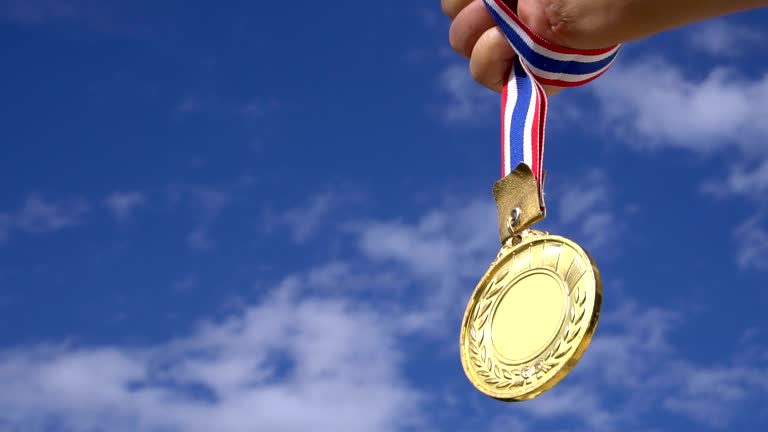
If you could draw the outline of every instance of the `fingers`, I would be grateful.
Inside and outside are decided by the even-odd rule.
[[[470,71],[474,79],[482,85],[492,90],[499,92],[501,91],[506,80],[513,61],[516,55],[515,52],[499,28],[494,26],[483,33],[474,45],[471,53],[470,64]]]
[[[497,92],[501,91],[506,81],[514,59],[516,55],[506,38],[498,27],[482,0],[442,0],[443,9],[447,15],[453,19],[449,35],[450,43],[453,49],[465,57],[470,58],[470,71],[474,79],[482,85]],[[559,92],[559,88],[544,86],[545,92],[551,96]],[[507,0],[506,3],[516,8],[517,1]]]
[[[482,0],[474,0],[459,12],[452,23],[449,33],[449,39],[451,47],[457,52],[467,58],[471,55],[473,48],[483,33],[496,25],[495,21],[487,9]]]
[[[474,0],[442,0],[442,8],[444,12],[450,19],[454,19],[459,13],[462,10],[469,4]]]

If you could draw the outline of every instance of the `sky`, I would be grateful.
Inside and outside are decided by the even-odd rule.
[[[611,71],[590,85],[551,98],[545,159],[548,217],[539,227],[583,244],[597,260],[603,279],[603,312],[592,344],[569,377],[532,402],[502,403],[478,393],[464,376],[457,350],[461,318],[472,291],[500,247],[491,188],[499,174],[499,97],[471,80],[466,62],[448,47],[448,23],[437,1],[323,2],[0,0],[0,432],[187,431],[191,432],[392,431],[760,431],[768,429],[768,205],[768,59],[768,10],[729,16],[626,44]]]

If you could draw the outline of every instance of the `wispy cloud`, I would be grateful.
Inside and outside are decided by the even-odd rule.
[[[187,291],[195,289],[199,284],[198,278],[194,274],[189,274],[173,282],[172,286],[174,290],[179,291]]]
[[[357,248],[353,258],[334,260],[301,273],[287,276],[258,303],[247,305],[221,319],[205,321],[196,330],[155,346],[103,346],[79,347],[52,345],[0,350],[0,424],[30,432],[43,431],[50,422],[75,431],[93,430],[108,424],[115,431],[183,430],[187,431],[316,430],[359,431],[423,430],[435,414],[428,409],[428,395],[414,388],[405,377],[425,363],[424,353],[410,348],[426,337],[455,352],[455,315],[449,311],[464,307],[469,287],[484,270],[498,247],[494,203],[486,201],[434,208],[410,221],[362,221],[350,231]],[[524,430],[538,430],[541,424],[567,419],[570,430],[608,431],[641,429],[655,413],[676,414],[710,426],[726,425],[768,393],[768,373],[753,358],[706,363],[691,361],[672,336],[691,320],[686,311],[644,306],[625,297],[603,312],[599,330],[585,356],[567,380],[541,397],[520,406],[512,423]],[[464,411],[495,427],[510,419],[507,414],[497,421],[469,406]],[[712,396],[712,386],[725,392],[722,397]],[[347,294],[365,289],[365,298]]]
[[[37,195],[30,195],[26,199],[22,207],[15,216],[15,224],[21,229],[29,232],[40,233],[55,231],[81,224],[83,215],[89,210],[89,204],[82,198],[73,199],[61,202],[46,201],[41,197]]]
[[[213,242],[210,236],[207,224],[201,224],[196,227],[186,235],[185,242],[190,249],[198,251],[210,251],[213,247]]]
[[[623,226],[612,201],[608,178],[602,170],[593,170],[583,176],[579,176],[565,184],[549,186],[553,191],[551,195],[554,199],[551,205],[558,217],[557,224],[558,228],[573,233],[589,249],[594,251],[600,249],[613,251],[611,243],[623,230]]]
[[[768,192],[768,157],[751,169],[747,168],[746,164],[742,164],[732,167],[727,176],[723,179],[713,179],[706,182],[703,186],[703,191],[715,197],[722,198],[732,196],[739,196],[750,199],[756,199],[761,203]]]
[[[736,148],[748,153],[766,154],[768,149],[763,142],[768,133],[768,105],[753,103],[768,98],[768,75],[755,79],[746,78],[728,68],[715,68],[703,79],[690,78],[678,67],[664,60],[645,59],[631,64],[619,65],[589,87],[599,99],[604,124],[620,140],[640,149],[680,148],[703,154],[707,154],[727,148]]]
[[[189,95],[182,98],[178,103],[176,107],[176,111],[183,113],[195,113],[200,112],[204,109],[205,105],[203,99],[198,96],[194,95]]]
[[[12,20],[30,23],[40,23],[48,20],[61,19],[72,19],[80,16],[85,13],[84,8],[88,7],[87,2],[76,0],[63,1],[49,0],[2,0],[0,3],[0,16]]]
[[[768,390],[762,381],[768,378],[768,373],[757,364],[725,360],[718,364],[704,364],[693,361],[677,348],[672,336],[686,321],[684,310],[676,311],[644,306],[624,296],[603,313],[600,330],[582,361],[567,382],[541,397],[521,406],[529,424],[567,418],[572,430],[605,431],[635,429],[645,424],[644,419],[652,412],[676,413],[707,426],[715,425],[710,416],[671,402],[677,400],[696,404],[700,410],[717,403],[709,394],[689,392],[681,383],[714,370],[720,370],[733,379],[729,383],[740,396],[719,405],[716,416],[727,423]],[[394,262],[400,264],[422,288],[423,298],[411,299],[408,304],[419,313],[404,314],[400,322],[411,330],[431,334],[452,316],[455,306],[464,307],[468,288],[485,269],[498,244],[495,228],[495,208],[491,202],[473,202],[464,207],[435,209],[413,222],[381,222],[366,224],[359,234],[361,252],[373,262]],[[620,232],[611,206],[610,191],[602,173],[594,172],[584,177],[584,181],[560,192],[558,205],[571,210],[559,223],[591,235],[598,229],[607,234],[599,247],[608,254],[613,249],[610,236]],[[611,223],[592,223],[584,216],[592,213],[600,214],[600,220],[611,219]],[[743,370],[749,371],[759,378],[749,381]]]
[[[126,35],[140,35],[147,34],[146,19],[136,19],[131,17],[127,10],[129,3],[123,3],[110,0],[95,1],[91,0],[0,0],[0,19],[30,25],[39,25],[54,22],[67,22],[81,25],[90,30],[106,33]]]
[[[698,155],[724,157],[731,164],[723,178],[706,180],[701,187],[704,192],[716,198],[741,197],[762,206],[762,199],[768,191],[768,147],[765,143],[768,132],[768,104],[755,102],[768,99],[768,73],[756,78],[750,78],[734,70],[724,67],[714,68],[703,79],[692,78],[683,68],[667,60],[646,58],[626,65],[619,65],[590,87],[600,103],[603,124],[619,141],[641,150],[651,151],[682,149]],[[733,232],[738,245],[737,259],[742,268],[763,268],[766,254],[766,231],[756,219],[749,219]],[[712,34],[706,37],[715,52],[751,36],[755,30],[737,31],[720,22],[707,27]]]
[[[663,402],[665,407],[673,412],[679,413],[696,420],[700,423],[715,428],[726,428],[738,408],[745,403],[755,394],[768,395],[768,375],[764,369],[745,365],[733,365],[709,367],[699,367],[688,364],[682,364],[673,370],[681,389],[667,396]],[[718,389],[715,393],[711,389]]]
[[[366,197],[352,189],[338,187],[332,190],[326,190],[303,196],[298,196],[293,202],[293,207],[277,210],[269,208],[264,211],[261,222],[261,227],[265,232],[286,231],[294,243],[303,244],[313,239],[320,231],[322,227],[327,226],[337,228],[352,219],[354,214],[359,213],[350,211],[361,204],[366,202]]]
[[[323,192],[310,197],[304,201],[301,206],[280,212],[269,211],[265,216],[265,226],[270,227],[284,227],[288,229],[292,240],[297,243],[303,243],[310,239],[335,207],[340,205],[342,200],[337,194],[327,192]]]
[[[193,204],[200,206],[204,211],[208,217],[216,217],[225,207],[231,203],[232,199],[232,194],[224,189],[210,186],[199,185],[197,186],[191,186],[185,189],[186,191],[193,200]]]
[[[105,206],[110,210],[115,218],[120,222],[128,221],[136,210],[147,204],[147,199],[145,194],[137,191],[116,191],[108,196],[104,201]]]
[[[6,390],[0,394],[0,422],[8,427],[32,432],[47,430],[46,425],[53,421],[62,429],[81,431],[108,426],[113,431],[164,430],[240,432],[262,430],[390,431],[418,424],[422,416],[423,395],[407,384],[401,371],[402,347],[390,318],[342,299],[300,299],[288,293],[298,288],[286,280],[265,303],[248,307],[220,322],[206,322],[194,333],[158,346],[141,348],[44,346],[0,352],[0,381]]]
[[[192,184],[173,184],[168,189],[169,204],[174,207],[190,208],[198,212],[198,221],[195,227],[187,235],[185,240],[189,248],[200,251],[207,251],[213,248],[214,244],[209,232],[212,225],[223,211],[234,201],[234,193],[226,188],[208,185]]]
[[[768,223],[761,213],[756,213],[758,214],[745,221],[736,228],[733,233],[737,246],[736,255],[739,266],[743,269],[747,269],[768,270]]]
[[[0,213],[0,245],[7,239],[8,233],[12,227],[12,219],[10,215],[4,213]]]
[[[246,117],[251,118],[262,117],[265,113],[265,104],[262,100],[254,99],[244,104],[240,109],[240,113]]]
[[[397,266],[397,270],[427,289],[429,293],[428,298],[408,300],[414,305],[418,304],[418,312],[408,314],[404,320],[410,326],[427,332],[442,333],[449,327],[440,324],[459,315],[465,304],[468,286],[472,286],[487,268],[500,247],[496,221],[496,208],[492,200],[481,201],[477,200],[458,206],[447,206],[433,209],[414,221],[377,221],[360,223],[354,228],[358,236],[358,247],[362,255],[371,262]]]
[[[705,426],[720,427],[728,424],[733,418],[746,412],[749,405],[768,393],[768,372],[755,363],[728,361],[712,365],[702,364],[692,361],[677,349],[670,335],[682,325],[684,316],[681,312],[643,306],[626,298],[618,307],[608,311],[601,319],[601,331],[594,339],[585,356],[568,379],[556,389],[522,407],[531,417],[544,419],[567,418],[576,430],[583,430],[575,424],[577,418],[587,431],[638,430],[648,424],[646,417],[655,411],[679,414]],[[723,389],[723,398],[720,391],[712,392],[713,388]]]
[[[12,231],[19,231],[36,234],[49,233],[76,226],[81,224],[86,213],[90,210],[90,206],[84,198],[74,198],[60,201],[48,200],[36,194],[28,195],[21,207],[17,211],[0,212],[0,241],[5,240]]]
[[[440,101],[435,106],[436,112],[443,121],[449,123],[473,123],[485,119],[498,108],[498,96],[475,82],[470,74],[468,64],[450,64],[443,69],[438,78],[438,88],[440,92]]]
[[[721,18],[694,25],[686,29],[686,35],[691,46],[700,51],[717,58],[743,56],[765,47],[765,35],[762,29],[740,25],[726,18]]]

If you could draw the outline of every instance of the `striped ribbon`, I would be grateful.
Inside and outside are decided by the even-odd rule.
[[[542,86],[571,87],[583,85],[599,77],[611,66],[618,54],[621,45],[595,50],[577,50],[554,45],[532,32],[502,0],[484,0],[488,9],[518,55],[510,72],[508,81],[502,92],[501,116],[502,126],[502,177],[507,176],[518,164],[525,163],[530,167],[539,184],[540,192],[543,184],[543,157],[547,103],[547,98]]]

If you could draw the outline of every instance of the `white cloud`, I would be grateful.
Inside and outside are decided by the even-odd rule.
[[[365,292],[369,294],[378,293],[386,293],[390,296],[397,291],[397,287],[409,286],[410,279],[399,271],[381,268],[374,271],[360,272],[358,266],[369,266],[368,263],[357,263],[349,261],[334,260],[310,270],[307,275],[307,284],[321,293],[358,293]]]
[[[761,202],[768,192],[768,158],[750,170],[743,165],[732,167],[729,173],[725,179],[711,180],[705,183],[703,187],[704,191],[719,198],[735,195],[751,199],[755,199]]]
[[[146,25],[147,19],[139,20],[134,18],[135,14],[128,3],[111,0],[0,0],[0,20],[6,20],[28,25],[41,25],[49,23],[69,23],[77,24],[94,31],[129,36],[145,36],[148,32]]]
[[[646,59],[626,66],[619,65],[590,87],[599,100],[606,127],[622,140],[640,149],[653,150],[676,148],[699,154],[722,158],[733,164],[723,179],[710,179],[702,185],[702,191],[718,198],[738,196],[754,201],[760,206],[768,188],[768,104],[761,101],[768,100],[768,73],[756,78],[746,78],[734,70],[722,67],[713,69],[702,79],[689,78],[682,68],[665,61]],[[768,231],[754,218],[745,222],[733,232],[738,244],[737,260],[741,268],[764,269],[768,260]],[[725,49],[731,44],[752,37],[752,30],[725,35],[730,29],[720,23],[707,28],[713,34],[707,37],[712,50]]]
[[[596,170],[589,173],[584,177],[563,185],[562,188],[558,193],[559,197],[558,207],[558,215],[560,223],[569,224],[579,221],[595,209],[595,207],[602,206],[606,203],[608,196],[608,192],[605,180],[605,175],[601,172]]]
[[[198,209],[202,209],[204,218],[209,219],[215,218],[225,208],[231,203],[233,198],[231,192],[223,188],[208,185],[192,184],[173,184],[168,189],[169,198],[170,204],[174,206],[183,205],[190,206]]]
[[[89,205],[84,199],[80,198],[56,202],[46,200],[37,195],[31,195],[26,198],[22,207],[14,214],[6,218],[9,224],[20,230],[33,233],[43,233],[52,232],[82,224],[83,215],[89,210]]]
[[[480,259],[479,255],[493,256],[500,245],[498,236],[495,205],[491,199],[482,201],[477,200],[466,203],[465,206],[447,207],[433,210],[425,214],[414,223],[392,222],[376,222],[367,224],[360,234],[360,248],[365,254],[373,259],[391,259],[406,265],[416,274],[432,278],[448,275],[453,279],[469,275]]]
[[[145,205],[147,201],[146,197],[143,193],[135,191],[123,192],[117,191],[109,195],[105,200],[105,204],[107,207],[118,221],[123,222],[129,220],[134,211]]]
[[[173,184],[168,189],[169,202],[172,207],[187,207],[199,212],[198,221],[195,227],[185,237],[186,244],[192,249],[199,251],[207,251],[213,247],[214,242],[210,234],[211,226],[219,216],[223,210],[233,202],[233,193],[227,189],[208,185],[190,184]]]
[[[18,231],[36,234],[50,233],[73,227],[82,224],[86,213],[90,210],[90,206],[84,198],[76,198],[61,200],[47,200],[38,195],[33,194],[26,197],[23,203],[19,209],[0,213],[0,243],[4,242],[12,232]]]
[[[754,394],[768,395],[768,374],[765,369],[746,366],[712,367],[693,367],[689,365],[681,365],[673,371],[679,377],[677,382],[681,387],[680,391],[665,398],[663,402],[665,407],[672,411],[685,415],[713,428],[725,428],[734,415],[734,409],[748,402]]]
[[[768,159],[765,159],[751,169],[742,164],[731,167],[730,171],[724,179],[711,179],[703,184],[702,191],[716,198],[739,197],[753,202],[758,208],[754,211],[754,215],[741,223],[733,229],[732,235],[735,243],[735,255],[738,266],[744,270],[768,270],[768,223],[765,218],[765,198],[768,193]]]
[[[187,246],[194,250],[201,251],[207,251],[213,248],[213,242],[210,236],[207,225],[203,224],[198,226],[188,233],[185,239]]]
[[[429,297],[418,313],[408,317],[414,327],[424,326],[433,331],[445,326],[435,326],[434,322],[444,322],[462,312],[471,291],[487,269],[500,248],[496,205],[489,196],[487,200],[475,200],[452,206],[445,206],[429,211],[415,221],[368,222],[357,226],[359,247],[363,255],[374,262],[395,263],[403,268],[409,276],[429,286]],[[603,255],[616,253],[610,242],[624,229],[615,214],[606,177],[601,171],[592,171],[579,179],[565,184],[549,184],[552,191],[551,207],[554,230],[546,229],[558,234],[567,235],[580,242],[592,252],[598,251]],[[547,227],[534,226],[540,230]]]
[[[228,192],[214,187],[204,186],[197,186],[189,189],[189,193],[197,200],[199,205],[206,211],[209,217],[214,217],[231,202],[231,194]]]
[[[615,415],[604,407],[604,403],[594,385],[585,384],[579,385],[562,386],[555,392],[550,392],[546,398],[535,400],[522,407],[523,412],[533,417],[541,419],[564,418],[580,419],[591,431],[602,430],[611,430],[615,421]]]
[[[2,213],[0,213],[0,244],[2,244],[6,239],[11,228],[12,222],[10,215]]]
[[[279,286],[267,301],[247,308],[223,321],[205,323],[192,334],[159,346],[130,349],[114,347],[78,348],[63,346],[43,346],[0,351],[0,378],[4,391],[0,393],[0,424],[13,430],[41,431],[54,422],[62,429],[84,431],[108,427],[114,431],[213,431],[230,432],[264,430],[299,431],[309,430],[358,431],[391,431],[420,423],[422,395],[407,384],[402,375],[400,341],[395,337],[396,327],[391,319],[370,309],[343,299],[299,299],[290,294],[297,287]]]
[[[691,26],[685,30],[691,46],[705,53],[718,58],[739,56],[748,54],[764,46],[765,36],[759,29],[736,24],[725,18],[720,19],[710,20]]]
[[[367,198],[352,189],[338,187],[331,191],[318,192],[311,195],[297,197],[293,202],[294,207],[280,210],[266,209],[262,218],[261,229],[266,232],[273,232],[279,229],[286,230],[292,241],[298,244],[304,244],[313,239],[323,227],[337,228],[347,222],[352,217],[341,218],[337,217],[333,224],[326,224],[332,220],[332,213],[341,214],[349,214],[350,209],[358,208],[363,204],[367,202]]]
[[[177,105],[176,108],[177,111],[183,113],[197,113],[203,111],[204,104],[201,98],[197,96],[193,95],[188,95],[181,99]]]
[[[702,80],[690,78],[679,68],[663,60],[646,59],[629,65],[619,65],[589,87],[599,99],[605,125],[621,139],[641,149],[679,148],[705,154],[728,148],[736,148],[748,153],[768,154],[766,143],[768,133],[768,104],[754,102],[768,99],[768,74],[758,79],[747,79],[726,68],[715,68]]]
[[[174,290],[179,291],[187,291],[195,289],[199,284],[199,282],[196,276],[191,274],[188,274],[182,278],[174,281],[172,285]]]
[[[304,243],[312,237],[333,208],[341,202],[336,195],[327,192],[318,194],[308,198],[300,207],[284,211],[278,216],[271,214],[267,216],[267,224],[285,226],[289,229],[292,240],[297,243]]]
[[[244,116],[251,118],[256,118],[264,116],[265,112],[265,105],[263,101],[259,99],[254,99],[244,104],[240,109],[240,113]]]
[[[0,16],[12,20],[27,23],[38,23],[54,19],[71,19],[80,15],[81,1],[75,1],[29,0],[3,0],[0,4]]]
[[[746,269],[768,270],[768,230],[764,219],[759,212],[757,215],[745,221],[734,230],[734,234],[737,244],[737,249],[736,254],[738,263],[741,268]]]
[[[404,377],[416,368],[449,354],[456,363],[456,322],[474,285],[498,249],[495,205],[489,200],[436,208],[411,221],[372,221],[356,224],[353,230],[359,254],[349,260],[337,259],[286,279],[263,300],[220,319],[205,322],[193,332],[157,346],[79,348],[64,346],[22,347],[0,351],[0,424],[32,432],[45,430],[46,422],[55,421],[63,428],[84,432],[109,424],[114,431],[220,431],[283,430],[386,431],[424,429],[435,414],[426,407],[431,402]],[[768,373],[750,358],[703,363],[692,361],[671,336],[690,321],[684,312],[641,306],[613,290],[613,306],[604,309],[597,334],[583,359],[565,381],[537,399],[518,405],[512,424],[523,430],[538,430],[542,424],[568,419],[569,430],[641,430],[654,413],[676,414],[707,425],[727,424],[768,390]],[[478,422],[496,427],[510,419],[507,413],[495,420],[474,403],[462,407],[466,416],[477,416]],[[438,346],[434,355],[410,350],[425,339]],[[727,386],[725,398],[715,399],[707,390],[709,384]],[[364,289],[366,301],[349,296]],[[595,207],[604,199],[584,197]]]
[[[610,243],[623,230],[623,225],[616,216],[611,200],[611,193],[605,173],[599,170],[593,170],[564,184],[550,184],[549,188],[553,192],[547,195],[550,211],[557,215],[558,231],[572,233],[576,241],[583,242],[584,246],[593,251],[600,249],[611,253]],[[549,197],[555,198],[550,203]]]
[[[701,364],[692,360],[676,348],[671,336],[684,322],[681,312],[643,306],[625,299],[618,307],[606,311],[600,322],[598,332],[583,358],[568,378],[552,390],[520,407],[531,418],[547,421],[558,418],[568,418],[571,430],[607,431],[622,430],[641,430],[650,423],[646,420],[655,413],[665,412],[680,415],[708,427],[725,427],[735,418],[744,414],[768,392],[768,371],[754,360],[738,361],[725,360],[715,364]]]
[[[436,108],[442,120],[448,123],[470,123],[486,120],[498,107],[499,96],[475,82],[472,77],[466,64],[451,64],[444,69],[438,78],[438,85],[441,92],[441,99]]]
[[[359,248],[364,256],[376,263],[395,263],[428,290],[428,297],[419,300],[417,311],[407,317],[408,325],[430,332],[444,332],[448,327],[440,324],[462,312],[471,290],[486,270],[500,248],[497,226],[495,205],[491,199],[484,201],[473,201],[461,206],[439,208],[428,212],[412,224],[398,221],[365,223],[358,226]]]
[[[491,432],[526,432],[531,430],[526,422],[517,417],[509,415],[504,416],[498,416],[493,418],[489,426],[482,429]],[[472,428],[471,431],[478,430],[477,428]]]

